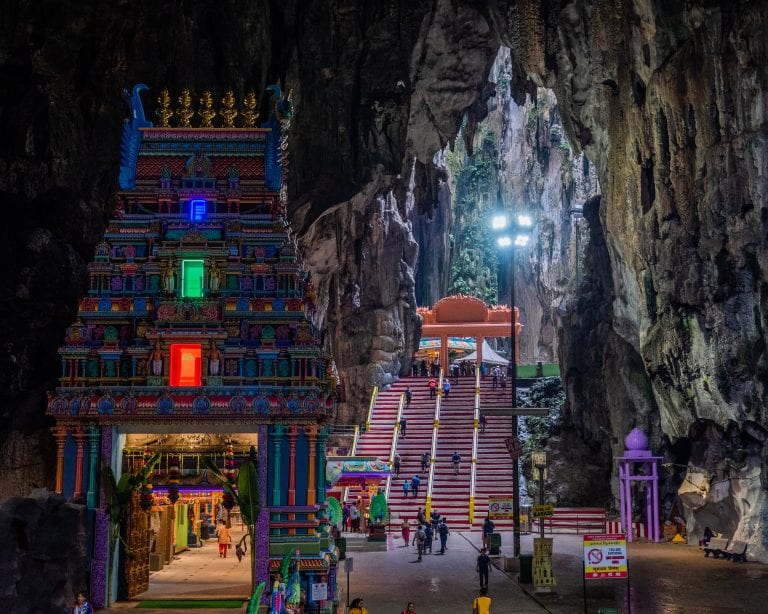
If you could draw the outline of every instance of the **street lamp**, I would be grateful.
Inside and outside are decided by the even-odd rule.
[[[517,401],[516,319],[515,302],[515,255],[516,249],[527,245],[529,238],[527,231],[532,225],[531,217],[520,213],[514,218],[502,210],[494,213],[491,222],[492,228],[497,238],[497,245],[504,249],[509,249],[510,255],[510,305],[511,313],[510,358],[508,372],[512,396],[512,408],[517,407]],[[519,457],[515,456],[512,461],[513,481],[513,514],[514,518],[513,553],[514,557],[519,557],[521,543],[520,512],[520,500]],[[512,415],[512,436],[516,441],[519,435],[518,415]]]
[[[547,458],[546,451],[540,450],[542,451],[536,451],[531,454],[532,465],[537,469],[539,485],[539,504],[544,505],[544,492]],[[539,520],[540,537],[544,539],[544,516],[541,516]]]

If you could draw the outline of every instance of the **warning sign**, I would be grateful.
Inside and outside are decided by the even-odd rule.
[[[499,519],[514,518],[513,507],[513,498],[500,498],[488,497],[488,514],[491,519]]]
[[[544,518],[548,518],[554,516],[554,504],[535,504],[531,514],[534,519]]]
[[[556,584],[552,571],[551,560],[553,548],[553,542],[552,538],[534,538],[533,582],[536,592],[551,592]]]
[[[583,536],[584,562],[585,579],[619,579],[628,577],[627,555],[626,548],[626,534],[588,534]]]

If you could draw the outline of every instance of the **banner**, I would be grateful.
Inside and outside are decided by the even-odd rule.
[[[513,507],[513,498],[502,498],[488,497],[488,511],[490,519],[505,519],[514,518]]]

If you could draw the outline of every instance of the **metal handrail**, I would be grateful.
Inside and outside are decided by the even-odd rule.
[[[365,428],[367,432],[370,428],[370,423],[376,399],[379,391],[378,386],[374,386],[372,391],[371,398],[369,405],[367,416],[365,423]]]
[[[355,456],[357,444],[359,439],[360,431],[360,426],[355,424],[354,429],[354,433],[353,442],[351,450],[350,456]],[[349,490],[349,486],[345,486],[343,493],[342,505],[346,503],[348,495]]]
[[[393,477],[393,465],[398,443],[399,427],[404,405],[405,397],[404,391],[400,396],[397,414],[393,430],[393,435],[388,465],[389,464],[391,472],[387,479],[385,490],[385,497],[388,501],[389,499],[390,490]]]
[[[425,516],[429,517],[431,510],[436,451],[442,394],[442,386],[444,374],[441,367],[439,374],[435,406],[435,411],[433,425],[433,430],[431,446],[431,455],[427,489],[427,494],[425,504]]]
[[[477,459],[480,406],[480,375],[479,368],[476,372],[475,395],[474,406],[473,429],[472,455],[471,460],[470,487],[469,505],[468,514],[470,527],[474,522],[475,495],[476,485],[476,477]]]

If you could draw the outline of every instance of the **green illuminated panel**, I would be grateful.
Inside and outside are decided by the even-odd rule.
[[[186,298],[199,298],[203,296],[203,286],[204,264],[203,260],[184,260],[182,263],[182,296]]]

